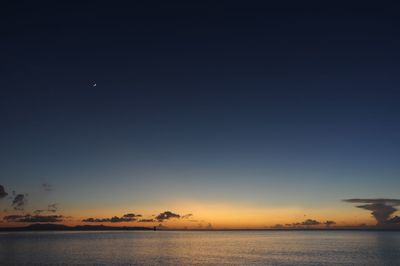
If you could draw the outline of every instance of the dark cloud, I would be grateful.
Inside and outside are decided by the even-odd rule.
[[[323,223],[314,219],[307,219],[302,222],[291,223],[285,224],[284,227],[295,228],[301,228],[305,226],[316,226],[325,224],[325,225],[329,226],[333,224],[335,224],[336,223],[332,221],[328,221]],[[279,224],[278,224],[273,227],[277,228],[282,226],[284,225]]]
[[[25,195],[21,194],[16,194],[14,198],[12,204],[15,210],[24,210],[25,205],[27,204],[27,200]]]
[[[391,215],[395,213],[398,210],[394,207],[400,205],[400,199],[387,199],[383,198],[371,199],[361,199],[358,198],[354,199],[347,199],[343,201],[353,203],[365,203],[362,205],[355,206],[359,208],[371,211],[372,216],[376,219],[377,225],[382,226],[390,223]]]
[[[87,219],[83,219],[82,222],[92,223],[105,222],[110,222],[110,218],[85,218]]]
[[[138,214],[137,215],[132,213],[129,213],[122,216],[125,218],[129,218],[142,217],[142,215]]]
[[[38,209],[32,212],[37,215],[42,213],[45,212],[53,212],[53,213],[57,212],[58,206],[57,208],[57,204],[49,204],[47,208],[47,210],[42,209]]]
[[[151,222],[155,222],[158,220],[152,219],[142,219],[137,222],[144,222],[142,223]]]
[[[400,206],[400,199],[392,199],[384,198],[366,199],[354,198],[352,199],[347,199],[343,200],[344,202],[357,203],[385,203],[389,205],[396,206]]]
[[[60,215],[47,215],[49,216],[41,215],[32,215],[26,214],[28,215],[14,215],[4,216],[6,217],[2,218],[8,222],[13,222],[32,223],[41,223],[58,222],[62,222],[64,219],[64,217]]]
[[[320,225],[322,223],[316,220],[310,219],[308,219],[304,221],[301,223],[301,225],[310,226]]]
[[[42,187],[46,192],[49,192],[53,190],[51,185],[48,183],[44,183],[43,182]]]
[[[35,210],[33,213],[37,215],[41,214],[42,213],[46,211],[44,210]]]
[[[5,190],[3,186],[1,184],[0,187],[0,199],[5,198],[8,194]]]
[[[137,220],[137,217],[141,217],[140,213],[139,215],[138,215],[131,213],[127,214],[126,214],[121,217],[116,216],[109,218],[91,218],[83,219],[82,222],[93,223],[97,223],[108,222],[112,223],[129,222],[133,222]]]
[[[171,219],[176,218],[180,218],[182,217],[178,214],[173,213],[169,211],[164,211],[166,212],[161,213],[155,217],[157,221],[163,222],[162,221]]]
[[[49,204],[48,207],[47,211],[50,212],[57,212],[58,207],[56,203],[52,204]]]
[[[372,203],[374,204],[368,204],[356,206],[359,208],[370,210],[372,215],[373,215],[379,225],[383,225],[397,209],[392,206],[384,204],[376,203]]]
[[[400,217],[398,216],[393,216],[395,217],[391,218],[389,220],[385,221],[390,224],[400,224]]]

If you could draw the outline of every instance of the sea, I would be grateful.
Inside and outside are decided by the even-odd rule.
[[[39,232],[0,232],[0,265],[184,265],[308,265],[400,265],[400,232],[382,231],[335,231],[330,231],[103,231],[71,232],[67,231]]]

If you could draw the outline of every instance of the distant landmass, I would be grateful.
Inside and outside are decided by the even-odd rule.
[[[380,227],[374,226],[352,227],[353,226],[345,227],[316,228],[279,228],[273,227],[254,229],[198,229],[194,228],[190,229],[166,228],[152,227],[143,227],[121,226],[90,225],[69,226],[61,224],[42,224],[39,223],[21,227],[0,227],[0,232],[15,231],[127,231],[142,230],[146,231],[159,230],[186,231],[400,231],[400,227]]]
[[[88,225],[68,226],[60,224],[32,224],[27,226],[21,227],[7,227],[1,228],[0,226],[0,231],[101,231],[124,230],[154,230],[154,228],[146,227],[137,227],[119,226],[115,226],[93,225]]]

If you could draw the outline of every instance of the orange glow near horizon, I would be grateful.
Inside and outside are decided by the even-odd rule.
[[[270,228],[278,224],[283,225],[287,224],[300,223],[308,219],[316,220],[322,223],[328,221],[335,221],[337,226],[357,226],[361,224],[372,225],[376,224],[375,220],[370,216],[369,212],[361,211],[357,211],[352,208],[311,209],[297,208],[260,208],[245,206],[235,206],[223,204],[184,203],[186,204],[177,204],[177,208],[167,210],[182,215],[193,214],[190,218],[171,219],[163,221],[147,222],[122,222],[118,223],[104,222],[91,223],[81,222],[86,218],[110,218],[115,216],[120,217],[128,213],[142,214],[141,219],[153,219],[157,214],[167,211],[159,209],[152,211],[139,210],[135,211],[129,210],[103,209],[73,209],[61,211],[59,215],[66,217],[64,221],[59,223],[72,226],[86,224],[97,225],[101,224],[111,226],[137,226],[148,227],[157,226],[161,224],[171,229],[175,228],[202,229],[206,228],[221,229],[255,229]],[[26,225],[26,223],[20,223],[2,222],[0,226],[17,226]],[[320,228],[325,225],[319,225]]]

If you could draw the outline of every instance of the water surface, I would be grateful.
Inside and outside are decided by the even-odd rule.
[[[328,265],[400,265],[400,232],[330,231],[228,231],[201,232],[183,231],[114,231],[110,232],[22,232],[0,233],[0,265],[155,265]]]

